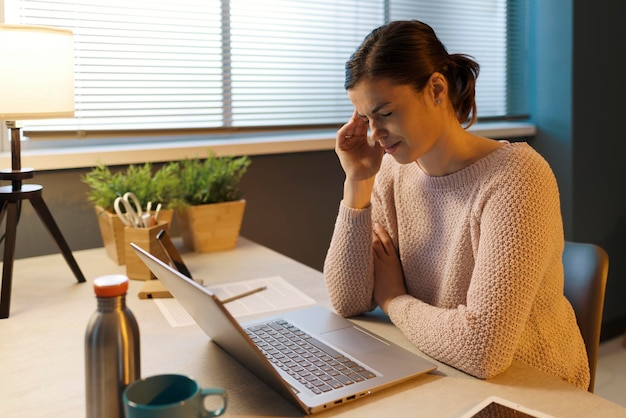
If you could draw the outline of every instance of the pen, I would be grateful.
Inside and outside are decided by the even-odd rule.
[[[153,219],[150,213],[143,213],[141,217],[141,221],[142,225],[141,226],[145,228],[148,228],[152,226],[152,221]]]
[[[224,304],[237,300],[241,298],[249,296],[258,292],[266,290],[268,288],[265,286],[261,286],[261,287],[247,291],[242,293],[220,301]]]
[[[159,213],[162,207],[162,204],[160,203],[158,203],[156,207],[156,209],[154,215],[154,223],[156,224],[158,223],[158,219]]]

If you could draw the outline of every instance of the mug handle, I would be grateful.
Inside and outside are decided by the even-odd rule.
[[[206,407],[202,406],[207,414],[206,416],[212,417],[216,417],[222,415],[225,411],[227,404],[227,395],[225,390],[220,388],[201,388],[201,393],[203,400],[209,396],[221,396],[223,403],[221,407],[215,410],[206,410]]]

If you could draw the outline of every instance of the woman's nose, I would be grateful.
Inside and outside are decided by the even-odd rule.
[[[386,137],[387,133],[383,126],[382,126],[378,123],[371,121],[370,124],[370,136],[372,139],[377,141]]]

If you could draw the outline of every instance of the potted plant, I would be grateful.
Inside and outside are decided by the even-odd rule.
[[[82,181],[88,185],[87,200],[94,205],[103,242],[108,255],[120,265],[125,264],[124,231],[125,226],[114,211],[114,202],[117,197],[122,196],[127,192],[131,192],[135,194],[142,205],[142,210],[146,211],[148,202],[152,202],[152,212],[160,202],[162,209],[159,213],[159,219],[170,224],[174,213],[173,207],[178,187],[177,172],[173,166],[166,165],[155,171],[150,163],[142,165],[130,165],[124,170],[113,172],[105,165],[100,163],[82,177]]]
[[[194,158],[168,164],[176,170],[179,183],[178,196],[174,202],[180,222],[180,230],[184,246],[198,252],[206,252],[226,250],[236,246],[244,214],[246,202],[239,186],[241,178],[247,170],[251,162],[248,156],[234,157],[227,156],[217,157],[209,150],[207,159]]]

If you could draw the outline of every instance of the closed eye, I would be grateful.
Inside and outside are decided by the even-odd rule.
[[[369,118],[364,115],[359,114],[358,117],[364,122],[369,124]],[[387,118],[391,116],[393,112],[389,112],[382,114],[382,113],[378,115],[378,117]]]

